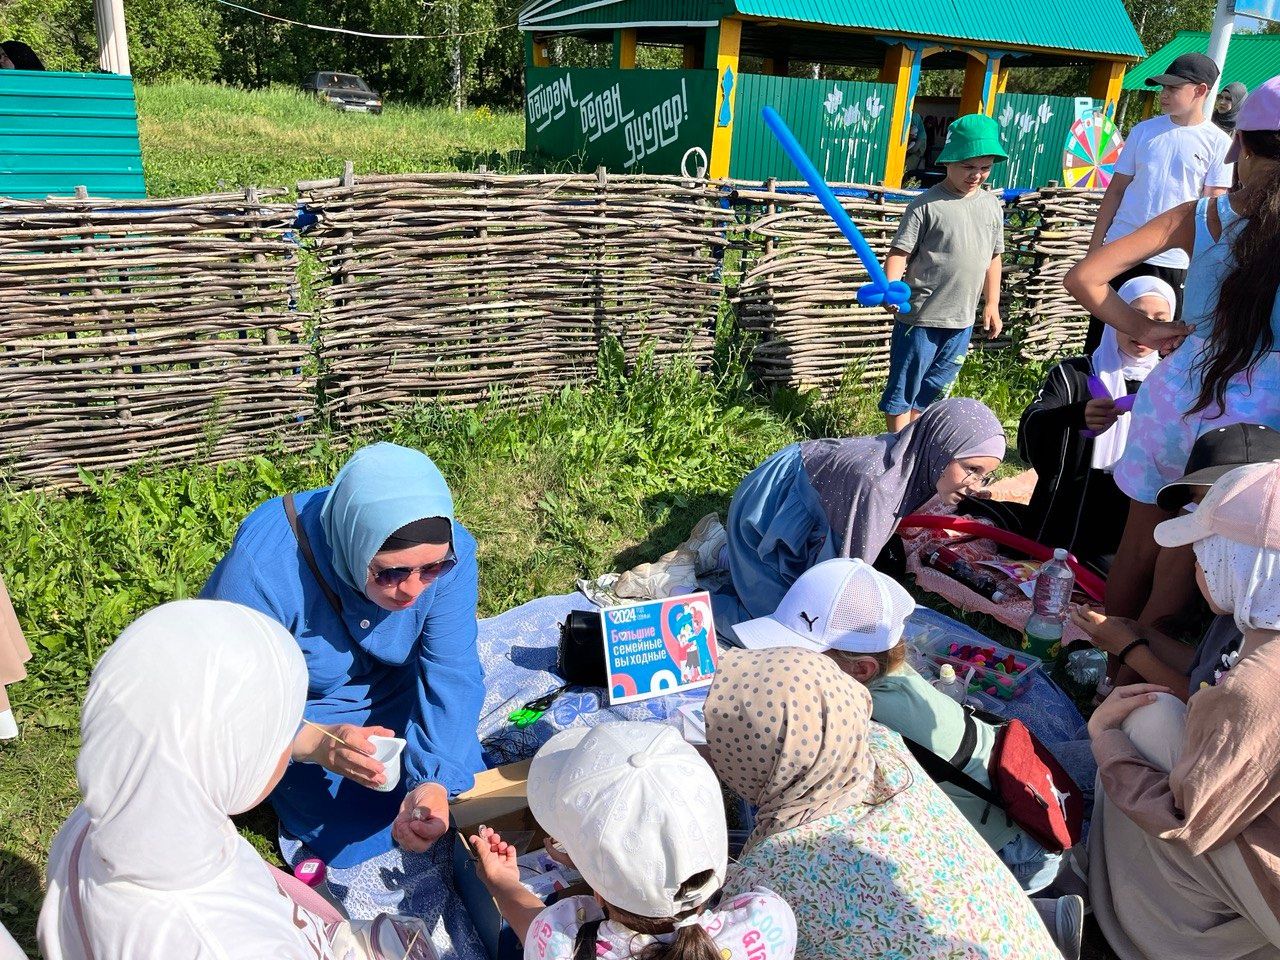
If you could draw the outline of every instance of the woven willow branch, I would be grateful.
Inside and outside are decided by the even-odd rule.
[[[27,484],[76,485],[79,470],[123,469],[143,461],[219,460],[305,444],[317,415],[327,415],[342,430],[359,430],[423,400],[473,406],[497,394],[517,405],[594,375],[602,342],[616,336],[631,355],[648,339],[660,356],[688,350],[705,360],[726,293],[741,326],[760,338],[752,361],[764,382],[795,387],[836,384],[853,364],[870,380],[886,372],[891,318],[855,302],[865,274],[818,203],[779,184],[715,184],[649,176],[438,174],[355,177],[349,168],[344,178],[298,184],[301,198],[319,220],[308,236],[322,269],[313,316],[294,310],[301,282],[293,205],[270,201],[280,190],[144,201],[0,201],[0,472]],[[1004,308],[1028,358],[1050,358],[1080,341],[1086,317],[1061,287],[1061,278],[1086,248],[1100,195],[1047,188],[1019,199],[1008,209]],[[868,186],[845,204],[879,256],[886,255],[903,200]]]
[[[308,350],[300,341],[301,317],[289,309],[297,281],[296,247],[286,239],[295,212],[291,205],[266,202],[267,190],[170,200],[0,202],[0,421],[0,469],[26,482],[55,486],[78,483],[77,470],[123,469],[144,460],[173,464],[196,456],[223,459],[259,452],[276,442],[295,446],[306,440],[296,421],[312,412],[311,386],[302,373]]]

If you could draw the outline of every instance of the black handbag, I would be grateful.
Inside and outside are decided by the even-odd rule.
[[[594,687],[606,687],[608,680],[605,658],[603,627],[599,610],[575,610],[570,612],[561,629],[558,650],[557,672],[570,684]]]

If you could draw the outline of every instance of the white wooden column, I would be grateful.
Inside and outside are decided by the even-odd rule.
[[[131,75],[123,0],[94,0],[95,19],[99,53],[99,67],[104,72],[123,75]]]

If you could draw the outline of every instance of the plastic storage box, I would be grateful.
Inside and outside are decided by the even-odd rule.
[[[989,640],[974,642],[966,638],[954,638],[947,632],[935,627],[930,627],[910,637],[911,644],[936,666],[946,663],[952,664],[958,676],[964,677],[971,666],[976,668],[968,689],[972,692],[979,692],[1005,700],[1009,700],[1022,695],[1033,681],[1034,675],[1042,669],[1042,660],[1019,650],[1015,650]],[[986,657],[986,665],[975,663],[972,654],[968,657],[956,655],[966,648]],[[996,663],[1011,663],[1014,668],[1011,673],[997,668]]]

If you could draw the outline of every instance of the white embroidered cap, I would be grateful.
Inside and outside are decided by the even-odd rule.
[[[639,722],[618,722],[560,732],[544,745],[532,761],[528,784],[529,808],[541,826],[564,846],[582,877],[607,903],[644,918],[680,918],[689,916],[723,886],[728,858],[727,829],[720,786],[708,763],[670,725]],[[708,872],[709,879],[681,895],[680,890],[690,878]]]

